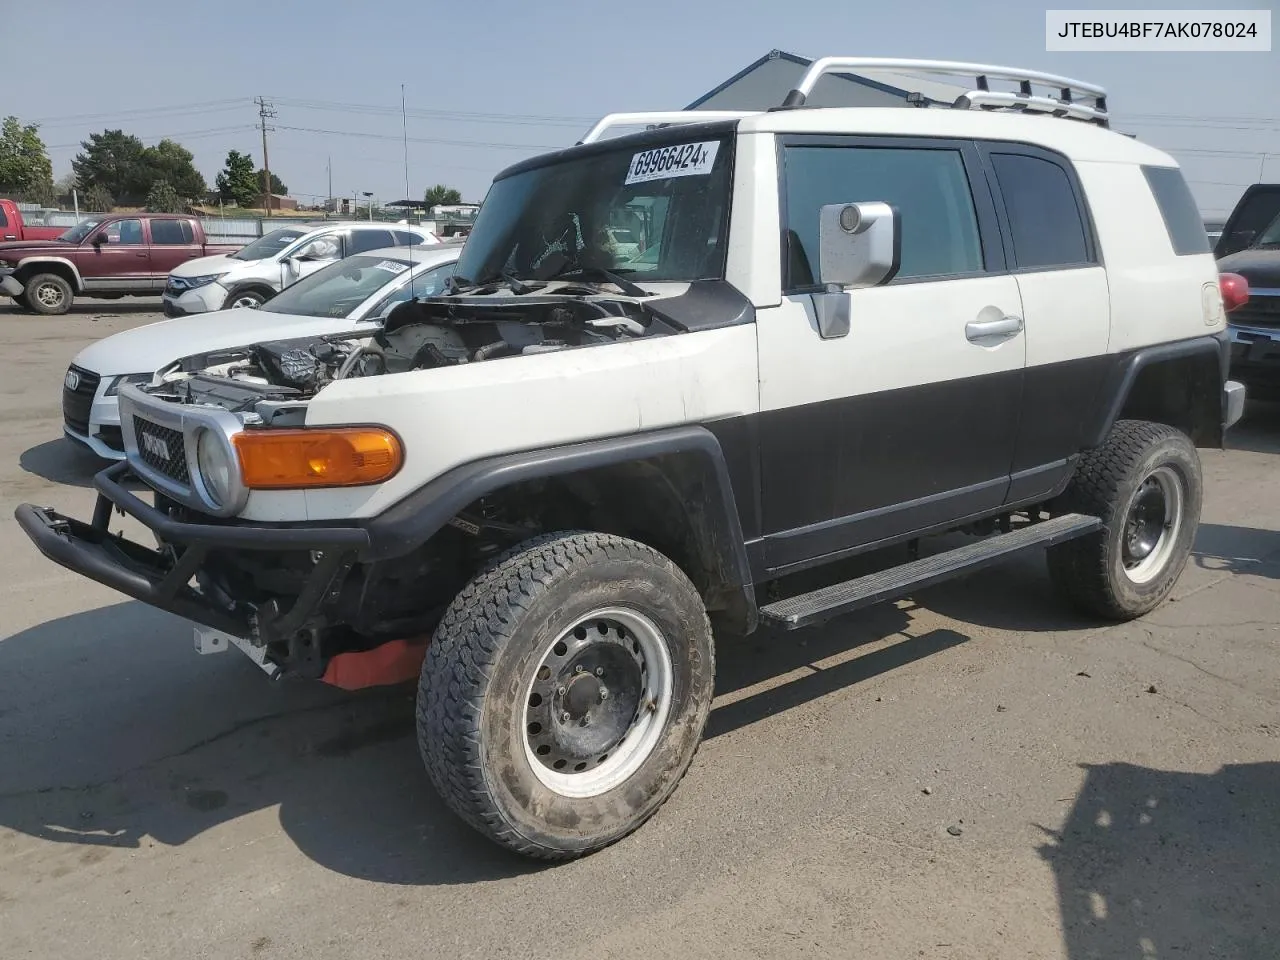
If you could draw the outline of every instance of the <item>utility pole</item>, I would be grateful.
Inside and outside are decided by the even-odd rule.
[[[258,106],[262,139],[264,163],[263,188],[264,201],[266,205],[266,215],[270,215],[271,189],[271,184],[267,142],[267,131],[275,129],[267,127],[267,120],[277,115],[272,104],[259,95],[254,101]]]
[[[332,174],[331,155],[327,159],[328,183],[328,212],[336,212],[334,202],[332,183]]]

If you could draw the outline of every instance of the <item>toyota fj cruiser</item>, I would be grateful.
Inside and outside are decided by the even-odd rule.
[[[633,831],[662,805],[690,765],[709,713],[715,672],[713,634],[803,627],[1030,550],[1047,547],[1049,574],[1069,600],[1103,618],[1137,618],[1167,598],[1187,559],[1202,507],[1198,446],[1218,447],[1243,406],[1243,388],[1226,380],[1227,344],[1219,274],[1189,190],[1170,156],[1108,129],[1104,90],[1074,80],[1017,69],[937,62],[832,57],[816,62],[780,109],[751,114],[688,113],[607,116],[578,145],[514,165],[495,179],[446,295],[405,302],[375,335],[263,343],[151,386],[125,385],[119,395],[128,460],[100,473],[91,523],[25,504],[17,517],[48,558],[129,595],[194,620],[202,651],[238,645],[274,676],[331,677],[337,663],[400,663],[406,639],[428,635],[418,678],[419,745],[431,779],[451,808],[483,834],[526,855],[557,860],[591,852]],[[976,78],[953,108],[804,109],[805,97],[828,71],[878,67]],[[802,595],[769,597],[784,575],[950,530],[977,538]],[[156,548],[108,530],[116,508],[150,528]],[[152,504],[125,488],[130,475],[152,488]],[[644,123],[650,130],[603,139],[606,130]]]

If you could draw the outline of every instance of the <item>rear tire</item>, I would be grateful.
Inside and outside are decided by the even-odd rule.
[[[70,283],[59,275],[46,273],[31,276],[24,285],[24,294],[27,299],[29,308],[35,312],[44,315],[63,315],[69,311],[74,298],[74,291]]]
[[[479,574],[451,603],[431,642],[421,676],[418,699],[418,741],[425,764],[438,793],[461,818],[494,842],[536,859],[565,860],[600,849],[634,831],[661,807],[689,768],[704,730],[713,692],[714,652],[710,625],[699,592],[672,561],[636,541],[598,533],[556,533],[533,539],[513,549]]]
[[[1137,618],[1161,604],[1171,593],[1187,562],[1198,527],[1203,491],[1200,460],[1193,444],[1183,433],[1168,425],[1141,421],[1118,421],[1102,446],[1083,454],[1070,484],[1055,507],[1065,513],[1075,512],[1101,517],[1104,527],[1098,532],[1050,548],[1047,553],[1050,577],[1068,600],[1086,612],[1119,621]]]

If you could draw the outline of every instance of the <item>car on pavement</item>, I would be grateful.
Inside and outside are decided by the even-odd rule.
[[[814,62],[781,104],[771,110],[610,115],[572,147],[519,161],[495,177],[445,295],[401,302],[372,336],[276,341],[231,364],[216,359],[179,381],[122,387],[120,405],[127,460],[101,471],[91,518],[24,503],[16,519],[48,559],[194,623],[200,653],[241,649],[270,676],[321,679],[344,688],[416,680],[418,752],[442,801],[482,836],[528,857],[561,861],[599,850],[637,829],[659,810],[692,766],[716,692],[716,641],[770,627],[769,645],[805,642],[793,632],[1033,552],[1047,551],[1047,575],[1065,600],[1098,622],[1135,620],[1169,599],[1192,551],[1205,494],[1199,449],[1221,448],[1243,405],[1244,388],[1228,379],[1224,286],[1191,192],[1173,156],[1111,128],[1105,89],[1065,77],[985,64],[831,56]],[[967,91],[952,104],[902,108],[805,106],[824,76],[871,69],[964,76]],[[638,210],[653,211],[644,257],[620,260],[607,230]],[[132,541],[107,526],[118,507],[150,534]],[[844,560],[857,554],[872,571],[849,579]]]
[[[330,221],[317,224],[307,223],[275,229],[232,254],[200,258],[182,264],[170,273],[162,294],[163,312],[169,318],[260,304],[277,291],[339,259],[374,249],[403,245],[429,245],[440,241],[424,227],[409,225]]]
[[[0,243],[0,289],[24,308],[45,315],[67,314],[76,297],[115,299],[125,296],[154,296],[160,293],[171,270],[195,258],[234,253],[240,246],[209,243],[199,218],[170,214],[132,213],[89,216],[54,240],[32,240]]]
[[[212,355],[262,340],[372,331],[394,306],[412,297],[440,294],[456,263],[462,244],[454,242],[428,246],[398,247],[367,251],[328,265],[281,291],[256,310],[235,309],[209,315],[166,320],[123,331],[95,342],[78,353],[65,373],[62,396],[65,435],[105,459],[119,460],[124,456],[117,392],[125,383],[148,383],[166,373],[166,369],[196,354],[202,364]]]
[[[1242,301],[1229,317],[1231,340],[1231,376],[1246,385],[1251,398],[1271,401],[1280,400],[1280,184],[1260,184],[1249,186],[1231,213],[1215,248],[1220,270],[1244,279],[1236,294]]]

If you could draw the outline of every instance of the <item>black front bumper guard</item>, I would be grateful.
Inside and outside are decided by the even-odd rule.
[[[98,497],[90,524],[31,504],[21,504],[14,513],[19,525],[45,556],[62,566],[138,600],[234,636],[260,641],[255,612],[229,602],[222,603],[189,585],[212,549],[319,552],[311,573],[292,606],[270,620],[271,635],[284,638],[301,628],[314,611],[335,595],[347,570],[370,546],[369,532],[359,526],[336,527],[189,523],[175,520],[137,497],[121,484],[132,474],[128,462],[120,462],[94,476]],[[109,532],[108,526],[114,509],[131,516],[148,528],[170,549],[151,549]]]

